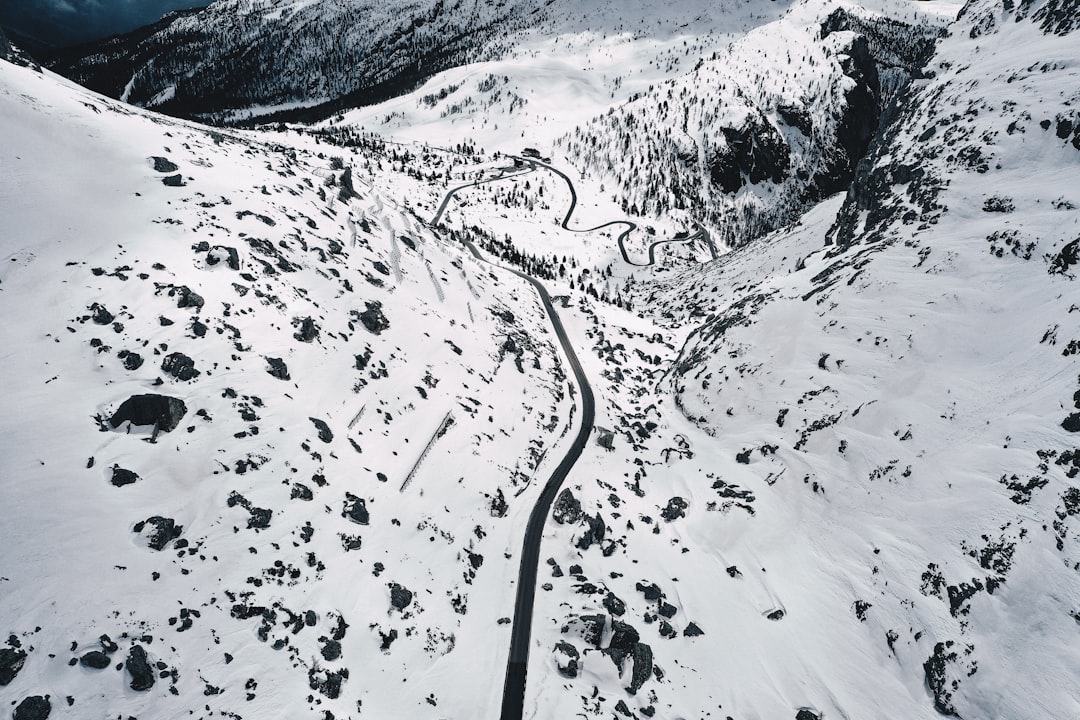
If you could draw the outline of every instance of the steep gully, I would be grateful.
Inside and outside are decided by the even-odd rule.
[[[541,541],[547,516],[560,488],[584,450],[593,429],[595,410],[594,394],[548,292],[544,285],[530,275],[512,268],[496,265],[515,274],[528,282],[536,289],[572,371],[581,395],[581,419],[579,429],[565,455],[548,480],[530,514],[526,529],[518,578],[509,656],[505,676],[500,720],[522,720],[524,711],[524,696]],[[648,246],[648,263],[635,263],[628,257],[624,242],[627,236],[637,228],[635,223],[625,220],[612,221],[593,228],[581,230],[567,227],[577,204],[577,193],[571,180],[565,173],[538,159],[511,156],[517,163],[527,167],[524,171],[505,173],[454,188],[447,192],[430,223],[437,226],[450,201],[458,192],[483,184],[502,181],[533,172],[541,166],[565,180],[571,194],[571,203],[561,223],[563,229],[573,232],[591,232],[618,225],[625,225],[626,229],[617,239],[624,262],[639,267],[646,267],[655,264],[655,247],[667,243],[690,243],[704,238],[714,259],[718,255],[706,231],[700,227],[694,234],[681,239],[657,241]],[[471,241],[463,240],[467,248],[477,260],[493,265]]]

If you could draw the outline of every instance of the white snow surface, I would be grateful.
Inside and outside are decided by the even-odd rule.
[[[501,697],[522,534],[534,499],[576,431],[581,408],[545,315],[530,287],[497,264],[541,270],[597,398],[594,438],[575,467],[544,535],[525,704],[526,718],[697,718],[1080,718],[1080,434],[1078,243],[1080,239],[1079,31],[1045,29],[1063,2],[973,0],[954,23],[958,3],[843,2],[851,10],[948,26],[924,77],[912,82],[848,191],[827,198],[785,227],[712,261],[700,242],[659,246],[654,267],[627,266],[614,243],[621,226],[585,233],[560,229],[570,190],[551,172],[515,165],[502,154],[534,145],[546,154],[569,129],[665,79],[693,90],[691,67],[721,51],[748,67],[755,52],[815,47],[803,30],[838,4],[815,0],[794,5],[746,3],[743,16],[680,26],[678,12],[660,15],[665,32],[612,34],[571,13],[502,59],[447,71],[411,95],[350,113],[322,128],[379,132],[346,149],[294,131],[249,133],[205,129],[111,102],[54,77],[0,62],[0,296],[8,389],[0,429],[0,639],[28,653],[22,670],[0,692],[3,707],[31,694],[51,695],[54,717],[321,717],[496,718]],[[170,433],[101,425],[125,398],[145,392],[183,398],[188,412]],[[574,179],[580,202],[571,229],[623,219],[617,197],[574,156],[551,160]],[[640,262],[652,241],[675,239],[693,213],[638,218],[627,248]],[[149,691],[134,691],[120,665],[133,645],[143,646],[164,673]],[[158,552],[134,526],[154,516],[173,518],[183,532]],[[106,633],[120,645],[103,671],[72,664]],[[184,382],[161,369],[170,352],[190,355],[201,374]],[[792,75],[763,69],[763,94],[795,92]],[[428,223],[447,189],[477,181],[450,202],[439,229]],[[377,301],[390,326],[375,334],[360,318]],[[477,262],[455,239],[475,240],[494,264]],[[629,625],[636,636],[627,658],[611,650]],[[180,285],[202,296],[202,306],[178,307]],[[285,360],[291,379],[270,376],[266,357]],[[393,608],[392,582],[412,592],[404,609]],[[113,466],[137,473],[137,482],[113,486]],[[152,157],[168,158],[179,170],[156,172]],[[349,167],[356,197],[339,198]],[[129,371],[121,350],[145,361]],[[320,332],[303,340],[304,317]]]

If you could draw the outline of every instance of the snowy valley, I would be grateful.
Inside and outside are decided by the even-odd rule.
[[[706,2],[657,11],[643,3],[412,3],[399,6],[291,0],[223,0],[85,54],[74,76],[113,99],[43,69],[0,43],[0,287],[7,391],[0,428],[0,705],[17,720],[52,718],[733,718],[1080,718],[1080,290],[1080,9],[1074,0]],[[274,48],[286,36],[321,60],[288,51],[258,71],[231,64],[240,47]],[[429,61],[395,66],[386,43]],[[246,80],[233,97],[213,73]]]

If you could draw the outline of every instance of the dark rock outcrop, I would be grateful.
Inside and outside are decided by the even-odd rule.
[[[934,697],[934,705],[936,710],[943,715],[950,716],[959,716],[951,702],[953,687],[950,683],[947,674],[948,663],[957,661],[958,654],[949,649],[954,645],[953,641],[937,642],[931,657],[927,659],[923,666],[926,682]]]
[[[114,430],[125,422],[129,422],[135,426],[156,426],[160,432],[169,432],[174,430],[187,412],[187,408],[184,402],[178,398],[154,394],[133,395],[123,402],[110,418],[109,423]]]
[[[181,174],[177,173],[178,174],[169,175],[162,178],[162,182],[165,186],[172,187],[183,187],[185,184]]]
[[[137,691],[146,691],[153,687],[155,680],[155,674],[148,660],[147,655],[142,646],[136,644],[132,646],[124,665],[131,677],[130,687]]]

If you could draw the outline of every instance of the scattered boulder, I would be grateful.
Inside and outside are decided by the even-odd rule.
[[[391,602],[392,607],[399,610],[403,610],[409,606],[413,598],[413,593],[403,586],[397,583],[389,583]]]
[[[171,542],[182,534],[183,526],[177,525],[173,519],[160,516],[153,516],[134,525],[133,532],[142,533],[146,530],[146,539],[150,548],[157,551],[162,551]]]
[[[104,325],[110,325],[116,317],[103,306],[97,303],[93,303],[89,308],[92,312],[91,319],[95,324]]]
[[[123,362],[125,369],[132,371],[137,369],[142,366],[144,360],[140,354],[136,352],[125,350],[121,350],[118,354],[118,356]]]
[[[187,408],[184,402],[178,398],[154,394],[133,395],[123,402],[110,419],[109,423],[114,430],[125,422],[129,422],[135,426],[156,426],[160,432],[170,432],[176,428],[186,413]]]
[[[207,253],[206,262],[208,266],[215,266],[222,262],[226,264],[229,269],[236,271],[240,269],[239,257],[238,252],[235,248],[221,245],[211,247]]]
[[[580,656],[579,652],[575,646],[565,641],[559,641],[555,647],[555,657],[557,666],[560,673],[565,677],[570,678],[574,678],[578,676],[579,665],[578,662]]]
[[[606,525],[598,512],[596,516],[584,515],[588,526],[586,530],[579,538],[576,545],[580,550],[587,550],[591,545],[602,543],[606,533]]]
[[[613,593],[609,591],[603,602],[603,607],[613,616],[618,616],[620,617],[625,614],[626,607],[624,602]]]
[[[111,661],[108,655],[103,652],[98,650],[94,650],[83,655],[80,659],[80,664],[84,667],[92,669],[105,669],[110,665]]]
[[[561,524],[575,524],[580,520],[582,513],[580,502],[568,488],[564,488],[556,499],[552,513],[552,517],[555,522]]]
[[[194,360],[183,353],[175,352],[170,354],[163,359],[161,367],[162,371],[182,381],[187,381],[198,377],[201,373],[195,366]]]
[[[45,720],[49,717],[51,710],[51,704],[49,700],[49,696],[30,696],[23,699],[16,708],[13,715],[14,720]]]
[[[114,653],[119,650],[119,646],[112,640],[108,634],[102,634],[99,638],[99,642],[105,653],[110,654]]]
[[[135,644],[130,650],[125,663],[126,668],[131,677],[130,687],[137,691],[146,691],[153,687],[155,680],[155,675],[142,646]]]
[[[600,647],[604,632],[606,623],[606,616],[599,614],[595,615],[586,615],[580,616],[577,620],[581,626],[581,636],[583,640],[597,648]]]
[[[309,343],[314,341],[319,335],[319,329],[314,320],[310,316],[294,321],[294,326],[298,327],[297,331],[293,336],[296,340]]]
[[[286,363],[280,358],[275,358],[267,357],[266,360],[268,364],[267,372],[272,376],[281,380],[291,380]]]
[[[155,172],[164,173],[175,173],[180,169],[177,165],[164,157],[154,156],[150,158]]]
[[[355,496],[347,492],[345,506],[341,515],[360,525],[368,525],[370,519],[365,500]]]
[[[161,179],[163,184],[169,187],[183,187],[185,184],[180,173],[166,176]]]
[[[135,472],[113,465],[110,483],[117,487],[120,487],[134,483],[141,479]]]
[[[329,662],[339,659],[342,654],[341,642],[331,639],[327,639],[320,651],[324,659]]]
[[[800,708],[795,716],[795,720],[821,720],[821,716],[808,708]]]
[[[690,622],[684,630],[682,634],[686,637],[695,637],[704,635],[704,633],[698,625],[694,622]]]
[[[389,328],[390,324],[388,320],[382,312],[382,305],[380,301],[365,302],[367,308],[364,312],[359,314],[359,319],[366,329],[376,335],[380,334],[384,330]]]
[[[318,432],[318,436],[321,441],[325,443],[330,443],[333,439],[333,434],[326,422],[322,420],[311,417],[309,419],[315,426]]]
[[[675,496],[669,500],[666,507],[661,511],[661,515],[665,521],[670,522],[685,516],[685,511],[689,504],[681,497]]]

